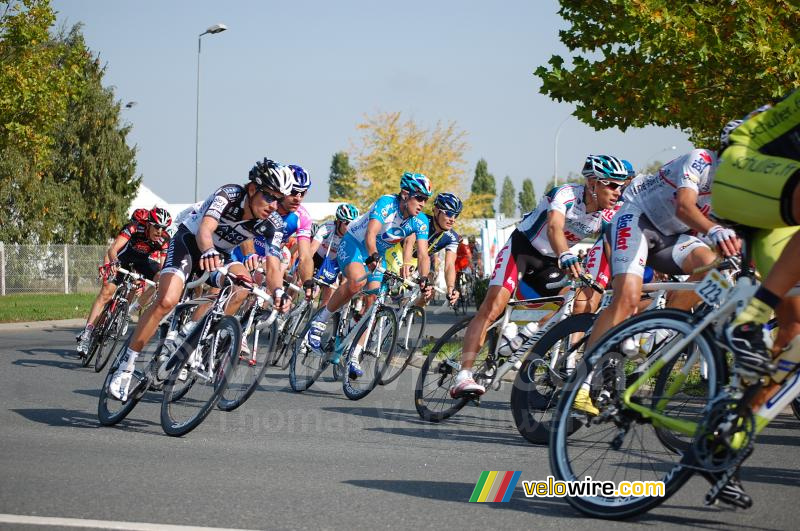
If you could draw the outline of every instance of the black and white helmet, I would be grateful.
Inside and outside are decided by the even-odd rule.
[[[249,180],[255,184],[259,189],[266,188],[287,195],[291,193],[294,178],[292,170],[287,166],[285,166],[270,159],[264,158],[263,161],[256,162],[249,174]]]

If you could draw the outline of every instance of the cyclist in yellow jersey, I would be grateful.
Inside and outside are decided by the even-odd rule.
[[[766,279],[749,303],[726,331],[726,340],[735,356],[736,371],[746,376],[758,376],[770,374],[774,368],[769,350],[771,342],[762,325],[768,321],[775,309],[778,319],[779,333],[771,349],[777,353],[794,337],[800,334],[800,298],[781,299],[800,279],[800,263],[796,260],[800,253],[800,236],[798,224],[800,218],[800,91],[795,90],[777,103],[761,107],[740,120],[735,120],[726,125],[721,134],[722,149],[720,163],[712,190],[712,206],[717,216],[759,229],[754,233],[753,254],[757,269]]]

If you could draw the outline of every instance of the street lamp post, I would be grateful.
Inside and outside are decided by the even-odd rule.
[[[558,184],[558,146],[560,133],[562,128],[569,119],[573,117],[570,113],[558,126],[555,136],[554,147],[554,185],[557,186]]]
[[[196,134],[195,169],[194,203],[198,201],[198,181],[199,159],[199,123],[200,79],[200,69],[201,39],[204,34],[216,34],[224,31],[228,29],[226,25],[220,23],[209,27],[202,33],[198,35],[198,48],[197,71],[196,98]]]

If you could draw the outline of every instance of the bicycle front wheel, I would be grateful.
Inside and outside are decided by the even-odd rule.
[[[129,340],[127,340],[117,353],[101,388],[98,403],[98,418],[101,425],[110,426],[117,424],[131,412],[144,395],[147,389],[146,364],[138,360],[130,382],[128,399],[123,402],[110,395],[109,386],[114,375],[125,358]]]
[[[251,397],[262,380],[267,369],[270,353],[274,350],[277,334],[277,323],[273,322],[270,326],[263,329],[254,331],[247,340],[251,353],[242,352],[239,356],[239,360],[229,378],[228,385],[222,393],[218,405],[219,409],[226,411],[231,411],[239,407]]]
[[[416,353],[424,333],[426,322],[426,314],[424,308],[417,306],[411,306],[398,324],[398,339],[394,351],[382,371],[379,385],[385,385],[391,383],[400,376]]]
[[[128,308],[127,300],[119,300],[111,318],[106,321],[105,328],[95,356],[95,364],[94,368],[95,372],[100,372],[106,365],[114,352],[118,342],[122,337],[122,332],[125,328],[127,318]]]
[[[339,314],[335,314],[332,322],[328,324],[321,340],[321,350],[317,351],[311,348],[307,340],[307,335],[310,329],[311,321],[304,327],[302,332],[295,340],[289,367],[289,379],[291,388],[296,392],[302,392],[310,388],[327,366],[327,352],[331,350],[335,339],[335,333],[338,326]]]
[[[665,363],[662,357],[672,346],[692,332],[696,326],[690,313],[669,309],[649,311],[634,317],[611,329],[592,350],[576,374],[563,389],[554,419],[550,442],[550,463],[556,481],[579,481],[590,475],[593,481],[664,481],[664,491],[658,495],[640,497],[615,495],[567,497],[567,501],[580,511],[593,517],[621,519],[645,512],[657,506],[677,491],[694,473],[681,465],[682,453],[669,446],[662,445],[664,433],[674,434],[622,400],[623,392],[651,367],[658,371],[641,383],[632,396],[629,404],[648,409],[672,419],[697,425],[704,419],[701,404],[706,403],[720,391],[726,370],[710,336],[700,334],[671,360]],[[589,379],[599,415],[586,419],[580,432],[570,433],[576,414],[574,406],[577,394]],[[627,340],[656,332],[666,339],[655,347],[641,366],[623,354]]]
[[[241,328],[237,319],[231,316],[225,316],[211,326],[205,336],[200,339],[196,349],[174,366],[164,387],[161,411],[161,425],[166,434],[172,436],[180,436],[188,433],[200,425],[217,403],[228,384],[229,377],[237,362],[241,343]]]
[[[381,379],[381,374],[391,357],[396,345],[398,328],[396,315],[393,309],[383,305],[375,313],[372,319],[363,320],[348,351],[346,358],[348,362],[343,380],[343,392],[350,400],[358,400],[368,395]],[[354,362],[358,363],[363,372],[362,376],[356,376],[350,365]],[[367,329],[372,320],[371,330]],[[363,342],[363,349],[358,348]]]
[[[473,317],[464,318],[452,326],[435,344],[423,363],[415,386],[414,397],[415,406],[420,417],[431,422],[439,422],[452,416],[467,404],[470,398],[452,398],[449,392],[461,367],[462,352],[465,332]],[[482,374],[488,353],[495,351],[497,341],[497,328],[493,327],[487,332],[485,342],[478,354],[473,367],[475,376]]]
[[[525,439],[534,444],[545,445],[549,443],[552,418],[562,388],[575,368],[577,360],[569,361],[574,357],[581,355],[585,339],[579,341],[574,346],[571,342],[571,335],[580,332],[587,333],[596,319],[596,314],[584,313],[572,315],[557,324],[541,337],[526,356],[516,377],[511,391],[510,402],[512,413],[517,429]],[[576,421],[567,430],[570,434],[580,427],[580,422]]]
[[[287,323],[287,327],[279,340],[275,350],[276,354],[272,364],[279,367],[282,370],[286,370],[289,366],[293,352],[293,347],[295,343],[304,329],[309,324],[312,312],[311,304],[307,304],[301,313],[293,319],[293,322]]]

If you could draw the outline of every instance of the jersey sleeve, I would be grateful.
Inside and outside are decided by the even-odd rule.
[[[219,220],[226,208],[239,198],[239,191],[237,187],[233,186],[225,186],[218,189],[210,199],[210,202],[203,213],[203,217],[210,217],[216,220]]]
[[[375,219],[385,224],[386,218],[394,211],[393,204],[396,200],[395,196],[385,195],[378,199],[369,212],[369,220]]]
[[[297,209],[298,219],[298,224],[296,232],[296,236],[298,240],[304,239],[308,241],[311,239],[312,221],[307,210],[302,205]]]
[[[137,228],[138,223],[129,223],[120,231],[119,235],[128,240],[130,240],[133,235],[137,232]]]
[[[574,205],[576,198],[576,193],[574,185],[564,185],[555,188],[548,194],[547,199],[549,200],[548,211],[556,211],[566,215],[567,211]]]
[[[706,188],[709,180],[710,170],[715,162],[715,157],[713,153],[707,150],[702,149],[698,149],[692,151],[686,159],[679,180],[677,184],[677,188],[689,188],[699,193],[700,188]]]
[[[274,212],[268,219],[263,222],[268,226],[261,237],[263,242],[264,256],[273,256],[279,259],[282,259],[282,250],[284,234],[284,224],[282,219]]]
[[[427,217],[423,215],[417,215],[414,219],[413,227],[413,231],[416,235],[417,240],[428,240],[429,232],[429,227]]]
[[[449,231],[451,237],[447,244],[446,244],[444,248],[446,252],[450,252],[457,253],[458,247],[462,240],[461,236],[453,230]]]

